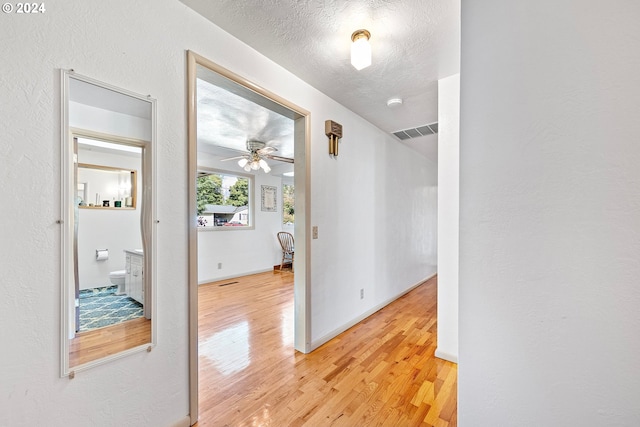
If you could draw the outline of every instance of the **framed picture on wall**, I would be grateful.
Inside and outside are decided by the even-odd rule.
[[[277,212],[277,201],[276,197],[277,191],[277,187],[271,186],[261,185],[261,210],[267,212]]]

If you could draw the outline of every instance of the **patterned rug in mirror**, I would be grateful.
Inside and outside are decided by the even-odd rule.
[[[115,295],[118,286],[110,286],[108,287],[93,288],[80,291],[80,332],[86,331],[116,324],[128,320],[138,318],[143,316],[143,305],[125,295]]]

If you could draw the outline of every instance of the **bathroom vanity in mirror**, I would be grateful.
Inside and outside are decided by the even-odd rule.
[[[125,250],[125,291],[129,297],[144,305],[144,296],[145,292],[144,288],[143,271],[143,260],[144,258],[142,250]]]

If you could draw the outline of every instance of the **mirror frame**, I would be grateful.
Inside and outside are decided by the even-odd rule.
[[[95,164],[81,163],[77,163],[78,169],[90,169],[108,172],[129,172],[131,176],[131,190],[132,206],[127,206],[125,205],[120,207],[112,206],[106,207],[102,205],[79,205],[79,208],[84,209],[102,209],[125,210],[135,210],[137,205],[137,171],[132,169],[119,168]]]
[[[59,222],[61,226],[61,311],[60,315],[61,369],[61,377],[74,377],[76,373],[135,353],[152,350],[157,341],[157,288],[156,284],[157,270],[157,229],[156,162],[157,142],[156,99],[128,91],[76,73],[72,70],[61,70],[61,205],[61,218]],[[144,287],[149,291],[145,297],[145,317],[151,318],[151,334],[149,342],[100,358],[73,367],[69,367],[69,339],[75,332],[71,325],[70,319],[75,308],[74,273],[74,210],[76,189],[74,187],[74,164],[77,160],[73,145],[73,137],[114,140],[122,144],[142,147],[142,194],[138,194],[138,205],[141,209],[141,229],[144,254]],[[70,78],[149,103],[151,108],[151,137],[148,141],[102,134],[94,131],[72,128],[69,123],[70,117],[69,112]]]

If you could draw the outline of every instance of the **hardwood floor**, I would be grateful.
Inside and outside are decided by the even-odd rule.
[[[195,426],[350,426],[425,426],[452,427],[457,425],[457,365],[434,357],[436,345],[436,278],[432,279],[306,356],[293,350],[293,275],[288,272],[270,272],[199,286],[199,421]]]
[[[89,331],[78,333],[75,338],[69,340],[69,365],[71,368],[82,364],[108,356],[137,346],[151,342],[151,321],[142,317],[117,324]]]

